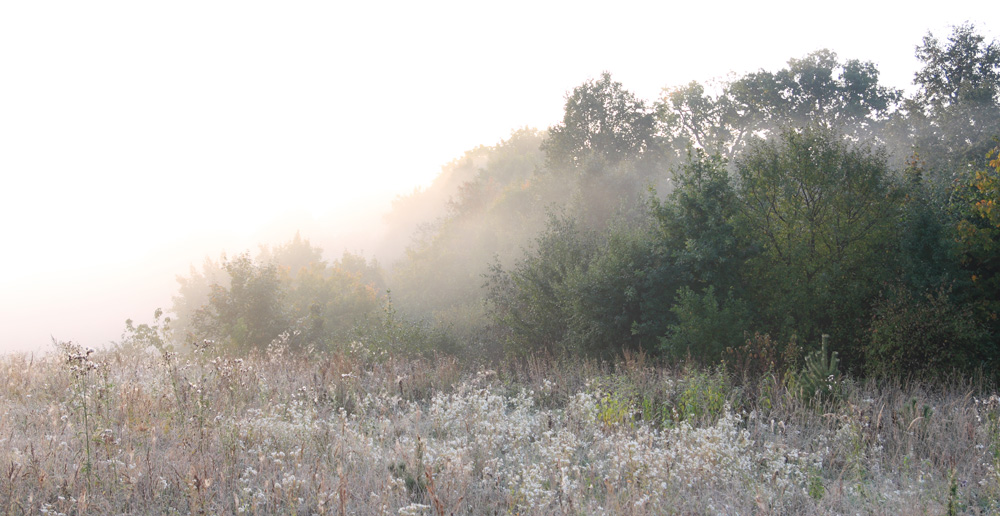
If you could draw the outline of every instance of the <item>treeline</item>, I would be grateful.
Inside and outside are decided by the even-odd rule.
[[[253,260],[246,255],[220,264],[208,263],[183,281],[173,310],[189,335],[225,340],[236,348],[264,346],[278,337],[319,348],[353,342],[378,350],[444,351],[476,357],[501,357],[543,352],[612,356],[626,349],[707,363],[795,362],[827,336],[847,367],[857,372],[894,375],[997,368],[1000,301],[998,233],[1000,226],[1000,166],[995,149],[1000,131],[1000,46],[963,24],[942,41],[929,34],[916,49],[923,67],[915,73],[916,92],[909,96],[879,82],[878,67],[824,50],[793,60],[779,72],[760,71],[727,81],[670,88],[652,104],[639,99],[606,73],[569,93],[562,122],[544,132],[524,128],[496,146],[476,148],[446,167],[436,185],[398,200],[387,220],[398,234],[411,233],[422,213],[436,214],[418,229],[404,255],[388,269],[351,254],[331,263],[321,261],[321,252],[298,238]]]

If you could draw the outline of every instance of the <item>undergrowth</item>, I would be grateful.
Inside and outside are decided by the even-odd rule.
[[[641,354],[628,354],[613,364],[538,356],[499,367],[473,367],[449,358],[372,357],[349,350],[312,356],[280,348],[242,357],[227,356],[205,342],[182,354],[150,345],[91,351],[66,343],[44,357],[9,355],[0,359],[0,514],[843,514],[996,514],[1000,508],[1000,398],[986,386],[954,378],[942,384],[861,381],[829,375],[832,355],[808,357],[801,371],[813,369],[816,382],[811,394],[802,372],[794,382],[775,372],[735,378],[725,370],[657,364]]]

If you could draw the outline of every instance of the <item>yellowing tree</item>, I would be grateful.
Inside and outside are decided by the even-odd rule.
[[[963,267],[969,272],[978,300],[977,304],[983,311],[981,315],[997,330],[1000,314],[1000,246],[997,241],[1000,236],[1000,176],[1000,146],[996,146],[986,155],[988,166],[984,169],[975,172],[967,188],[964,188],[965,199],[961,208],[966,212],[958,223],[958,239],[961,247]]]

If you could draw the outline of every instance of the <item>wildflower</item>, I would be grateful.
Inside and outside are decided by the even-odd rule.
[[[424,511],[428,511],[432,508],[428,505],[414,503],[407,506],[400,508],[398,512],[399,516],[419,516],[426,513]]]

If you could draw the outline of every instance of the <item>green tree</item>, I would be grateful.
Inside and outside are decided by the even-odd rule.
[[[299,331],[298,343],[323,347],[338,339],[346,339],[358,323],[379,309],[378,293],[386,289],[377,264],[369,262],[361,256],[345,252],[342,257],[329,265],[322,261],[315,261],[300,269],[297,275],[284,283],[286,293],[284,303],[293,327]]]
[[[734,222],[737,211],[738,198],[724,160],[716,156],[709,156],[700,150],[690,154],[687,162],[676,170],[673,176],[674,188],[664,201],[651,200],[650,212],[656,223],[652,240],[650,265],[643,275],[642,318],[633,328],[634,332],[649,339],[657,340],[667,334],[669,326],[676,323],[678,314],[674,308],[679,290],[683,288],[699,292],[711,286],[724,296],[740,296],[740,271],[749,251],[739,239]]]
[[[798,59],[789,59],[787,67],[775,73],[762,70],[710,86],[716,93],[710,94],[702,84],[694,81],[680,88],[666,89],[657,105],[657,115],[676,147],[683,147],[685,142],[710,154],[718,154],[731,162],[756,139],[767,136],[778,128],[798,128],[810,125],[816,125],[842,133],[857,141],[878,138],[900,99],[900,91],[879,84],[879,71],[873,63],[856,60],[840,61],[835,53],[829,50],[819,50]]]
[[[172,306],[171,311],[174,315],[171,326],[171,332],[177,339],[188,342],[197,339],[195,324],[195,316],[199,309],[208,304],[213,290],[212,285],[218,285],[228,289],[229,276],[220,263],[206,257],[200,271],[191,264],[188,277],[179,275],[175,278],[179,285],[177,294],[172,297]]]
[[[920,376],[933,376],[954,371],[971,372],[982,366],[988,375],[996,370],[996,350],[989,350],[989,335],[982,324],[977,321],[971,306],[958,303],[944,287],[917,297],[904,287],[896,286],[886,292],[875,305],[864,348],[866,371],[873,374],[900,377],[911,375]]]
[[[310,267],[313,263],[323,263],[322,254],[322,249],[312,246],[308,239],[303,239],[298,230],[292,240],[284,244],[272,248],[267,245],[260,246],[260,252],[257,258],[259,262],[274,263],[282,275],[294,279],[301,269]]]
[[[943,42],[929,32],[916,50],[916,56],[923,64],[913,79],[919,90],[905,104],[905,116],[900,123],[904,138],[926,159],[931,170],[946,180],[970,163],[980,166],[986,165],[982,158],[992,146],[992,138],[1000,134],[1000,45],[995,41],[987,42],[983,36],[977,33],[973,24],[955,26],[947,41]]]
[[[748,75],[735,81],[712,85],[720,92],[714,95],[707,92],[705,86],[695,80],[682,87],[665,89],[660,101],[656,105],[656,113],[670,139],[679,150],[691,146],[710,154],[716,154],[728,160],[735,158],[756,135],[768,127],[772,116],[770,112],[779,100],[775,97],[778,91],[773,75],[766,72]]]
[[[554,175],[541,173],[544,157],[539,147],[542,140],[542,132],[522,128],[493,147],[483,147],[467,165],[475,168],[456,189],[439,218],[412,237],[404,256],[394,264],[387,279],[392,286],[394,307],[405,317],[444,327],[460,342],[472,349],[486,346],[494,339],[483,329],[491,324],[483,305],[486,292],[482,287],[482,280],[494,258],[504,265],[511,265],[519,254],[519,250],[530,245],[544,227],[546,206],[564,205],[569,195],[565,190],[565,181],[556,181]]]
[[[997,343],[1000,338],[1000,145],[987,154],[987,166],[975,172],[968,182],[957,186],[956,193],[959,216],[956,229],[962,269],[970,283],[970,300],[975,304],[977,316],[982,323],[987,324],[993,334],[996,358],[1000,358],[1000,347]]]
[[[879,85],[879,72],[874,63],[855,60],[840,62],[835,52],[825,49],[808,54],[804,58],[788,60],[788,67],[775,74],[781,100],[775,111],[777,116],[776,125],[796,127],[815,125],[841,133],[856,141],[869,140],[881,134],[881,128],[889,118],[901,96],[900,91]]]
[[[653,257],[653,223],[648,219],[638,224],[632,221],[618,221],[598,242],[586,263],[569,271],[564,284],[559,290],[566,315],[567,331],[564,338],[567,348],[594,356],[611,357],[623,349],[656,351],[657,340],[632,330],[643,323],[642,305],[645,295],[645,275],[650,268]]]
[[[565,340],[569,327],[569,313],[567,281],[570,276],[584,271],[595,251],[595,241],[592,233],[580,229],[575,220],[562,216],[550,215],[548,226],[537,239],[534,248],[508,270],[495,262],[486,277],[487,298],[491,318],[503,330],[506,349],[515,354],[541,350],[560,353],[570,351]]]
[[[818,341],[821,333],[831,333],[835,342],[848,346],[857,346],[867,312],[880,284],[891,273],[894,223],[898,204],[884,154],[864,146],[851,146],[835,133],[818,129],[784,131],[773,141],[756,145],[737,162],[739,209],[737,220],[740,232],[757,250],[743,269],[742,275],[746,282],[747,301],[759,308],[758,317],[771,333],[786,336],[797,333],[801,341]]]
[[[194,313],[194,327],[200,336],[223,341],[236,350],[261,349],[289,328],[283,303],[284,293],[276,265],[269,263],[261,263],[251,259],[248,253],[244,253],[231,260],[224,261],[222,267],[229,276],[228,287],[218,283],[212,285],[208,303]]]
[[[731,291],[720,300],[713,286],[709,286],[701,292],[696,292],[685,285],[679,289],[676,295],[676,303],[670,308],[675,320],[668,326],[667,334],[661,339],[661,348],[668,356],[681,359],[689,357],[697,360],[704,364],[714,363],[720,360],[727,348],[736,348],[743,342],[750,320],[750,310],[745,302],[735,297]]]
[[[949,199],[952,195],[952,188],[926,180],[925,163],[914,155],[908,162],[899,183],[901,199],[897,229],[899,247],[897,255],[899,280],[916,293],[930,292],[953,284],[961,275],[957,258],[958,252],[954,227],[956,223],[955,216],[949,208]]]
[[[555,170],[584,170],[588,168],[602,168],[615,165],[626,160],[637,162],[653,152],[656,147],[656,122],[652,113],[641,99],[623,88],[622,84],[612,80],[611,75],[605,71],[598,80],[590,80],[578,87],[567,97],[563,121],[550,129],[548,136],[542,147],[547,156],[549,167]]]

